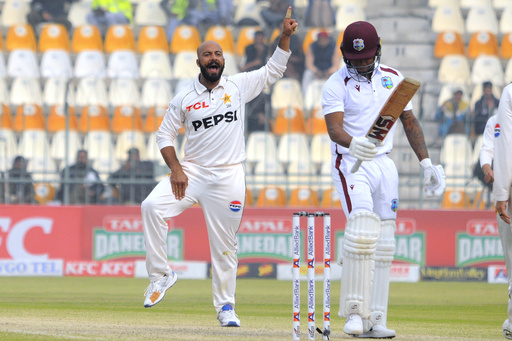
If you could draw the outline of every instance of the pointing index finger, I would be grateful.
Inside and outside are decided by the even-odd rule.
[[[292,8],[290,5],[287,10],[285,18],[287,19],[291,19]]]

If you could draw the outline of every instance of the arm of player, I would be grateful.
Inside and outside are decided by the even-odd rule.
[[[325,115],[325,117],[328,133],[332,141],[344,147],[349,148],[349,154],[361,161],[371,161],[377,152],[376,146],[365,137],[362,138],[350,136],[343,128],[343,122],[344,112],[335,112]]]
[[[411,147],[420,161],[420,165],[422,166],[424,177],[424,190],[427,198],[440,197],[444,192],[446,185],[446,179],[443,167],[441,165],[433,166],[429,156],[421,126],[411,110],[407,110],[402,113],[400,117],[406,136]]]
[[[491,166],[493,160],[494,154],[494,126],[496,122],[496,117],[492,116],[495,118],[490,118],[487,123],[483,135],[482,142],[482,146],[479,153],[479,160],[482,170],[484,174],[484,180],[486,183],[490,183],[494,182],[494,173]]]
[[[177,157],[175,149],[173,146],[168,146],[161,149],[160,151],[166,163],[171,170],[170,177],[172,192],[175,196],[177,200],[182,200],[185,196],[185,192],[188,185],[188,177],[184,172],[180,163]]]

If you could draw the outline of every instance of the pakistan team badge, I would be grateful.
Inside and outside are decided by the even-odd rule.
[[[381,79],[383,87],[389,89],[393,88],[393,83],[390,77],[388,76],[386,76]]]

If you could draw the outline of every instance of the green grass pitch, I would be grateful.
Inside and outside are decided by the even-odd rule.
[[[236,311],[242,322],[242,328],[219,328],[212,304],[211,280],[180,280],[168,291],[164,300],[152,308],[143,308],[143,292],[149,281],[143,279],[123,278],[78,278],[0,277],[0,340],[291,340],[292,284],[287,281],[248,279],[240,279],[238,283]],[[503,340],[501,326],[506,317],[507,305],[507,287],[503,284],[444,282],[421,282],[417,283],[391,283],[388,326],[398,331],[396,340]],[[345,321],[337,317],[340,284],[337,280],[332,285],[332,316],[331,320],[332,340],[352,338],[341,332]],[[302,309],[301,339],[307,340],[306,282],[302,282]],[[322,281],[317,283],[317,314],[321,317]],[[319,319],[316,326],[323,327]]]

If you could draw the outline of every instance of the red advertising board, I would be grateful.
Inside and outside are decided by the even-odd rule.
[[[82,257],[81,250],[83,243],[81,236],[83,225],[82,217],[83,211],[82,207],[68,207],[64,208],[58,207],[6,205],[0,205],[0,258],[5,259],[41,260],[50,259],[77,259]]]
[[[120,262],[145,258],[145,253],[141,215],[139,206],[75,206],[57,207],[0,205],[0,259],[54,259],[61,258],[67,261],[92,261],[87,266],[100,266],[93,262],[105,261]],[[408,263],[423,266],[484,266],[490,264],[503,264],[503,254],[494,213],[490,211],[406,210],[398,212],[396,235],[397,245],[395,255],[395,263]],[[290,262],[291,240],[292,214],[300,210],[296,208],[278,209],[247,208],[237,235],[239,263]],[[169,220],[168,247],[168,256],[171,261],[211,261],[206,227],[201,207],[192,207],[180,215]],[[331,214],[332,234],[331,241],[333,262],[337,259],[342,241],[346,220],[341,210],[325,210]],[[319,262],[322,255],[322,218],[316,218],[316,257]],[[302,218],[303,239],[305,243],[306,218]]]

